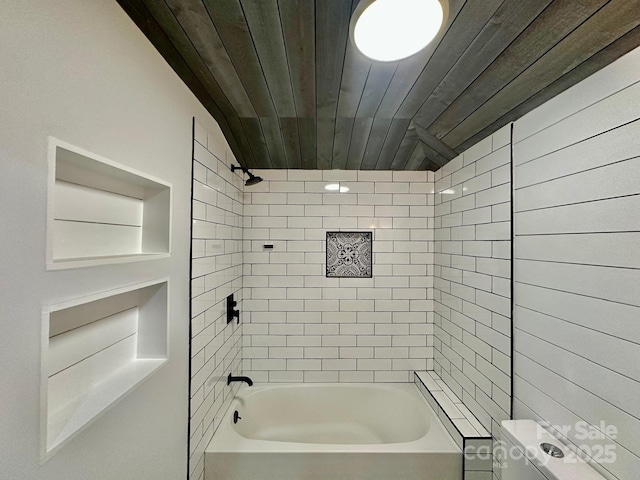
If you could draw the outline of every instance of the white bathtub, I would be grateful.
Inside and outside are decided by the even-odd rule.
[[[230,409],[206,450],[205,459],[205,480],[418,480],[460,480],[462,476],[462,453],[450,437],[430,407],[413,384],[272,384],[241,388]],[[233,415],[236,409],[241,418],[234,426]]]

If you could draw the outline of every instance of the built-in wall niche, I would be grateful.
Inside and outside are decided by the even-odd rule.
[[[169,256],[170,250],[170,219],[171,185],[54,138],[49,138],[49,173],[47,256],[47,269],[52,270],[110,263],[116,263]]]
[[[143,284],[57,305],[47,307],[43,310],[42,369],[42,421],[41,455],[43,463],[70,439],[167,361],[168,357],[168,280],[157,283]]]

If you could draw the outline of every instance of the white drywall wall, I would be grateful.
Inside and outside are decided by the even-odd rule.
[[[114,0],[2,1],[0,20],[0,408],[0,479],[95,480],[147,480],[184,479],[187,471],[188,333],[189,239],[192,129],[193,115],[211,132],[219,132],[219,127]],[[162,277],[170,279],[170,361],[69,443],[43,466],[39,466],[41,306]],[[52,136],[173,184],[172,253],[169,259],[45,272],[47,137]]]

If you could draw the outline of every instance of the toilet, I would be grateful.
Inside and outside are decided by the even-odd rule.
[[[585,462],[579,458],[539,424],[532,420],[510,420],[502,422],[502,438],[506,449],[501,480],[606,480]]]

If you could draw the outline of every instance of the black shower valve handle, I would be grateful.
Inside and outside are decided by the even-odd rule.
[[[233,293],[227,297],[226,301],[227,319],[227,324],[232,322],[234,318],[237,318],[239,324],[240,318],[240,314],[239,310],[234,308],[237,304],[233,297]]]

